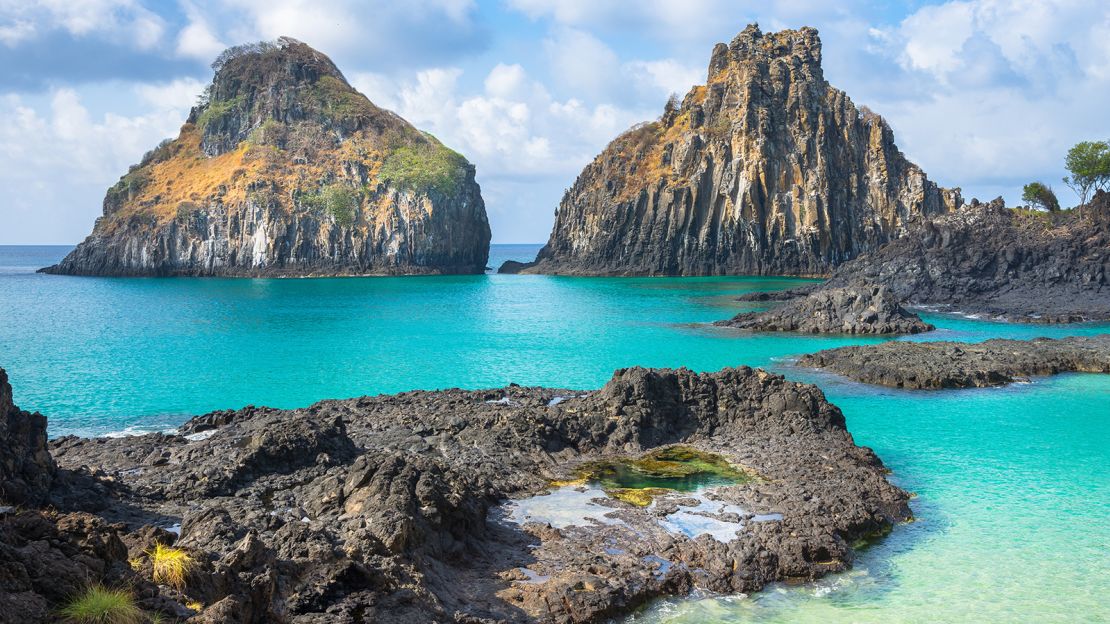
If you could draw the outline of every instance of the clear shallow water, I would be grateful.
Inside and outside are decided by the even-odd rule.
[[[874,389],[787,366],[790,356],[867,339],[739,334],[706,326],[743,308],[732,299],[742,292],[789,287],[800,280],[747,278],[662,279],[507,276],[285,280],[199,279],[104,279],[35,275],[33,269],[58,261],[69,248],[0,248],[0,365],[9,371],[17,404],[49,415],[51,435],[171,428],[193,414],[252,403],[295,408],[319,399],[424,388],[501,386],[510,382],[588,389],[604,384],[616,367],[682,365],[704,371],[740,364],[775,367],[793,378],[817,382],[844,411],[857,442],[875,447],[901,485],[919,494],[913,505],[920,522],[902,527],[863,555],[855,571],[814,585],[776,589],[749,597],[663,604],[637,618],[653,622],[765,622],[1110,621],[1110,502],[1110,376],[1067,375],[999,389],[917,393]],[[1110,327],[1010,325],[927,313],[940,330],[917,340],[1052,336],[1110,331]],[[529,260],[537,246],[494,246],[490,266],[507,259]]]

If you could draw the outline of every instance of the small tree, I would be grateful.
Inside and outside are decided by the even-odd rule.
[[[677,112],[680,107],[680,101],[677,93],[672,92],[669,96],[665,104],[664,111],[664,118]]]
[[[1065,166],[1072,175],[1064,177],[1064,182],[1080,197],[1081,205],[1086,205],[1092,191],[1099,189],[1105,189],[1110,182],[1110,144],[1105,141],[1085,141],[1077,144],[1070,149],[1066,157]]]
[[[1028,204],[1051,212],[1055,212],[1059,211],[1060,207],[1058,200],[1053,190],[1048,186],[1038,181],[1024,185],[1022,200]]]

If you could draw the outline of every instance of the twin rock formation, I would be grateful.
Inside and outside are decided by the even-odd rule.
[[[214,63],[215,77],[176,138],[158,146],[106,193],[103,213],[90,236],[60,263],[45,272],[90,275],[234,275],[241,276],[478,273],[486,269],[490,231],[474,168],[465,158],[391,112],[378,107],[351,87],[329,58],[299,41],[283,37],[276,42],[230,48]]]
[[[158,146],[106,193],[103,216],[88,239],[49,272],[104,275],[288,275],[472,273],[484,270],[491,233],[473,168],[464,158],[353,90],[327,56],[285,37],[276,42],[232,48],[217,60],[215,78],[176,139]],[[562,201],[551,238],[527,272],[624,275],[821,274],[902,234],[910,222],[949,211],[962,203],[958,190],[940,189],[898,151],[888,124],[825,82],[821,67],[821,44],[814,28],[767,34],[750,25],[731,42],[714,48],[706,84],[693,88],[680,103],[670,102],[660,120],[635,127],[617,138],[584,170]]]

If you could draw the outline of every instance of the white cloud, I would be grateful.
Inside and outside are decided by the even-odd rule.
[[[1032,3],[1015,0],[952,1],[922,8],[890,28],[882,29],[874,40],[880,41],[885,52],[897,58],[909,79],[918,82],[915,98],[898,98],[880,90],[863,94],[867,103],[892,121],[899,144],[936,180],[965,189],[965,195],[993,196],[1002,192],[1011,203],[1019,200],[1021,183],[1037,178],[1060,186],[1064,153],[1076,142],[1110,135],[1102,110],[1110,99],[1110,47],[1106,43],[1110,27],[1110,6],[1096,0],[1054,0]],[[862,95],[847,89],[859,101]]]
[[[205,61],[209,61],[213,59],[228,46],[217,38],[203,14],[195,5],[185,3],[184,7],[188,17],[188,24],[178,33],[176,50],[178,55],[195,58]]]
[[[150,106],[149,112],[131,117],[109,114],[96,118],[87,110],[78,91],[70,89],[56,89],[37,107],[18,95],[0,96],[0,114],[6,121],[0,128],[0,184],[5,189],[3,242],[63,242],[81,240],[91,229],[93,221],[98,215],[105,190],[149,149],[162,139],[176,134],[189,108],[183,94],[195,87],[180,81],[163,86],[137,85],[130,92]]]
[[[166,25],[163,19],[134,0],[40,0],[33,2],[22,0],[0,0],[0,20],[10,23],[0,28],[0,38],[6,45],[13,46],[53,30],[63,30],[75,36],[101,35],[145,49],[153,48],[161,39]]]

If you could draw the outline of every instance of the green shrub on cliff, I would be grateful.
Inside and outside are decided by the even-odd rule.
[[[1038,181],[1024,185],[1022,200],[1032,206],[1037,207],[1050,212],[1056,212],[1060,210],[1060,206],[1057,198],[1053,190],[1048,186]]]
[[[119,589],[108,589],[94,584],[58,611],[64,622],[75,624],[142,624],[145,614],[137,607],[130,591]]]
[[[439,143],[434,139],[427,141],[397,148],[384,160],[379,176],[381,181],[392,186],[415,191],[426,191],[432,189],[445,196],[453,196],[458,193],[466,177],[467,161],[463,156]]]
[[[336,182],[327,185],[315,193],[307,193],[300,196],[299,201],[304,206],[330,214],[339,225],[348,226],[354,223],[360,200],[359,194],[353,189],[341,183]]]
[[[224,117],[233,110],[241,107],[245,102],[245,97],[241,94],[229,100],[215,100],[209,101],[205,109],[198,118],[197,124],[203,131],[207,131],[208,126]]]

